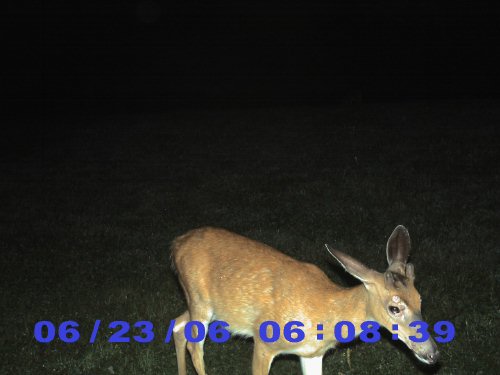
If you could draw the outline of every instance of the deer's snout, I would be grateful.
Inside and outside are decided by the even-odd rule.
[[[440,356],[440,354],[438,350],[436,349],[435,351],[427,353],[426,356],[427,360],[429,364],[433,364],[437,362],[439,360]]]
[[[412,349],[419,360],[427,364],[435,364],[439,360],[440,356],[436,343],[431,339],[422,344],[413,346]]]

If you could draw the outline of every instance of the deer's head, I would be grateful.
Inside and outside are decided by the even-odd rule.
[[[410,237],[405,226],[399,225],[393,231],[387,243],[387,251],[388,268],[384,273],[380,273],[367,267],[353,258],[337,250],[328,250],[350,274],[362,281],[367,293],[367,319],[376,321],[393,333],[411,349],[419,360],[428,364],[435,364],[440,356],[435,342],[429,335],[427,340],[422,342],[415,342],[422,337],[421,331],[427,327],[412,322],[424,321],[421,314],[421,297],[414,285],[415,273],[413,264],[407,262],[410,252]]]

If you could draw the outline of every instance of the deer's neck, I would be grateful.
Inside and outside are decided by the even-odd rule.
[[[359,326],[363,322],[369,319],[367,308],[368,306],[368,293],[365,287],[362,284],[355,287],[336,290],[331,297],[330,306],[330,321],[334,324],[342,320],[348,321],[352,322],[355,326]]]

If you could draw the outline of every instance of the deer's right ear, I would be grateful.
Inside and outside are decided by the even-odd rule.
[[[364,283],[370,283],[374,281],[375,275],[375,271],[367,267],[360,262],[346,254],[338,250],[334,250],[329,248],[328,244],[324,244],[327,250],[342,266],[346,271]]]
[[[398,225],[394,230],[390,236],[388,240],[386,248],[387,258],[388,263],[389,267],[388,270],[398,273],[405,276],[405,269],[408,258],[410,253],[411,243],[410,237],[407,229],[403,225]]]

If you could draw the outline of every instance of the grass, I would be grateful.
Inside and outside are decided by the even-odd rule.
[[[430,102],[361,104],[331,108],[321,107],[171,110],[162,114],[61,117],[53,128],[49,117],[30,135],[14,129],[1,161],[0,228],[2,304],[1,374],[176,374],[174,345],[161,343],[169,322],[185,310],[186,303],[169,265],[168,242],[189,229],[206,225],[221,226],[269,244],[297,258],[318,264],[332,280],[347,286],[357,283],[330,261],[321,244],[328,241],[382,272],[385,268],[384,244],[395,225],[406,224],[413,239],[412,260],[416,267],[417,286],[423,297],[423,315],[427,321],[449,320],[456,326],[456,339],[439,347],[443,356],[438,366],[428,368],[417,363],[407,348],[387,338],[373,345],[358,343],[333,351],[324,358],[325,374],[495,374],[498,366],[499,277],[500,139],[495,128],[500,120],[499,102],[491,101],[468,102]],[[112,332],[102,329],[94,346],[84,342],[39,344],[33,337],[34,322],[76,320],[87,342],[96,318],[104,322],[151,320],[158,337],[151,343],[110,344],[106,340]],[[252,341],[235,337],[225,344],[206,343],[205,357],[208,374],[250,374]],[[298,358],[284,355],[274,361],[271,374],[301,374]]]

